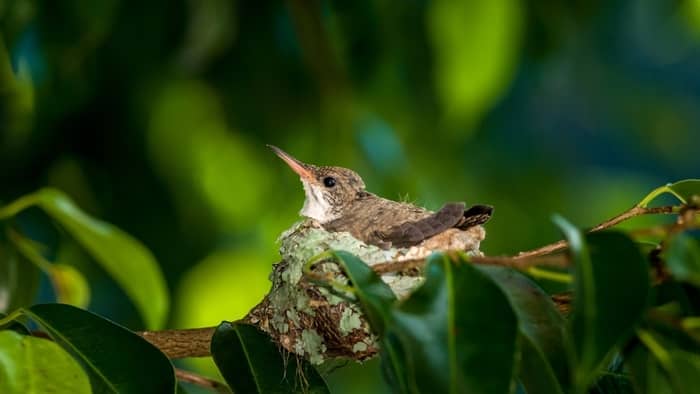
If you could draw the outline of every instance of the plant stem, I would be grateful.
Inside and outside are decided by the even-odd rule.
[[[192,372],[176,368],[175,373],[178,380],[181,381],[191,383],[197,385],[201,387],[206,388],[219,393],[231,393],[230,388],[224,384],[218,381],[196,374]]]
[[[668,214],[680,212],[680,206],[667,206],[647,208],[640,206],[634,206],[628,210],[612,218],[607,220],[588,230],[589,233],[604,230],[613,227],[622,222],[634,217],[649,214]],[[523,259],[536,256],[542,256],[566,249],[568,245],[566,241],[561,240],[535,249],[518,253],[513,259]]]
[[[4,206],[0,207],[0,220],[11,218],[23,210],[33,205],[37,204],[38,200],[38,193],[33,193],[31,194],[25,195],[16,200],[11,203]]]

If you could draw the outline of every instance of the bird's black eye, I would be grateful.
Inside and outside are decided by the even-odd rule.
[[[336,179],[332,177],[325,177],[323,180],[324,185],[329,188],[333,187],[336,183]]]

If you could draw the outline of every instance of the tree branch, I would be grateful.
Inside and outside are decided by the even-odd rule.
[[[142,337],[161,350],[169,359],[174,359],[190,357],[205,357],[210,356],[210,345],[211,339],[216,328],[214,327],[174,330],[148,331],[138,332]]]
[[[650,208],[638,206],[635,206],[630,209],[610,219],[605,221],[587,231],[590,233],[604,230],[613,227],[622,222],[634,217],[649,214],[664,214],[677,213],[680,207],[676,206],[670,206],[654,207]],[[524,259],[536,256],[542,256],[566,249],[568,245],[566,241],[561,240],[532,250],[518,253],[513,259]]]

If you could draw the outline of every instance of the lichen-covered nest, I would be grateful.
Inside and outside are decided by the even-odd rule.
[[[273,284],[269,295],[246,316],[245,321],[257,326],[269,334],[274,340],[288,351],[304,357],[316,365],[328,359],[340,357],[358,360],[364,360],[376,354],[378,350],[376,340],[358,305],[331,293],[327,288],[316,285],[304,275],[304,266],[312,258],[328,250],[343,250],[355,255],[371,266],[383,263],[422,259],[434,251],[457,250],[480,255],[479,247],[486,234],[482,226],[476,226],[465,230],[451,229],[410,248],[384,250],[361,242],[346,232],[326,232],[313,220],[307,219],[296,224],[280,237],[282,261],[275,265],[270,278]],[[402,272],[383,273],[382,278],[401,300],[423,281],[419,270],[412,269]],[[335,282],[348,281],[334,262],[327,262],[314,267]]]

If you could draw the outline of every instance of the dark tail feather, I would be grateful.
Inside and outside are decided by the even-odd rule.
[[[389,242],[396,247],[406,247],[420,243],[424,240],[455,226],[463,219],[464,209],[464,203],[446,203],[440,210],[425,218],[416,221],[403,223],[394,227],[386,234],[382,234],[381,238],[383,242]]]
[[[491,217],[494,209],[490,206],[486,205],[474,205],[464,211],[463,217],[461,219],[455,227],[463,230],[474,226],[483,224],[487,222]]]
[[[456,227],[462,230],[478,225],[482,224],[489,220],[493,211],[492,206],[478,205],[473,206],[466,210],[464,208],[464,203],[447,203],[440,210],[429,216],[420,220],[403,223],[394,227],[387,234],[378,234],[377,236],[381,242],[374,244],[383,246],[406,247],[418,244],[424,240],[442,232],[450,228]]]

